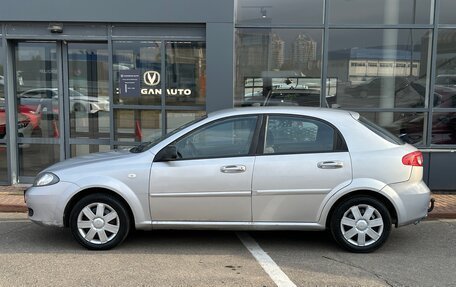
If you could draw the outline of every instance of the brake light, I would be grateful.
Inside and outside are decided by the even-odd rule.
[[[415,166],[423,166],[423,156],[421,151],[416,151],[403,156],[402,161],[402,162],[404,165]]]

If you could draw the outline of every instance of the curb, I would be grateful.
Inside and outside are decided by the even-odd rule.
[[[442,219],[456,219],[456,213],[434,213],[436,214],[429,213],[427,219],[431,220]]]
[[[0,212],[13,213],[25,213],[29,210],[28,209],[26,206],[20,205],[4,205],[0,204]]]

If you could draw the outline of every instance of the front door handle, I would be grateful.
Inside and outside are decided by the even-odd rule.
[[[317,163],[317,167],[321,169],[335,169],[342,168],[343,166],[343,162],[341,161],[322,161],[324,162],[319,162]]]
[[[245,172],[246,170],[246,166],[242,165],[228,165],[220,168],[220,171],[224,173],[238,173]]]

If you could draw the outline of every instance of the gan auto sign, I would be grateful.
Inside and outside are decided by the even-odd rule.
[[[163,90],[160,86],[161,80],[161,76],[159,72],[155,71],[147,71],[141,74],[140,70],[125,70],[123,71],[119,71],[119,91],[121,96],[126,97],[138,97],[141,95],[162,95]],[[166,95],[173,96],[190,96],[192,93],[192,89],[176,88],[166,88]]]
[[[160,84],[161,76],[160,78],[160,73],[156,71],[146,71],[143,75],[143,83],[148,86],[150,87],[146,88],[142,88],[141,90],[141,94],[144,95],[162,95],[162,88],[155,88]],[[188,96],[192,94],[192,92],[190,89],[176,88],[169,88],[167,89],[166,90],[166,94],[172,96],[181,96],[183,95]]]

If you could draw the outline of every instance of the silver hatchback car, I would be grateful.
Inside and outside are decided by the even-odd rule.
[[[33,186],[24,193],[31,221],[42,224],[70,228],[76,240],[88,249],[109,249],[121,243],[132,229],[189,229],[300,230],[330,230],[335,240],[343,247],[354,252],[370,252],[381,246],[390,234],[392,224],[397,227],[417,222],[427,216],[431,193],[423,180],[423,158],[420,151],[353,112],[320,108],[286,107],[256,107],[219,111],[186,125],[158,140],[144,143],[129,150],[118,150],[75,158],[51,166],[38,175]]]

